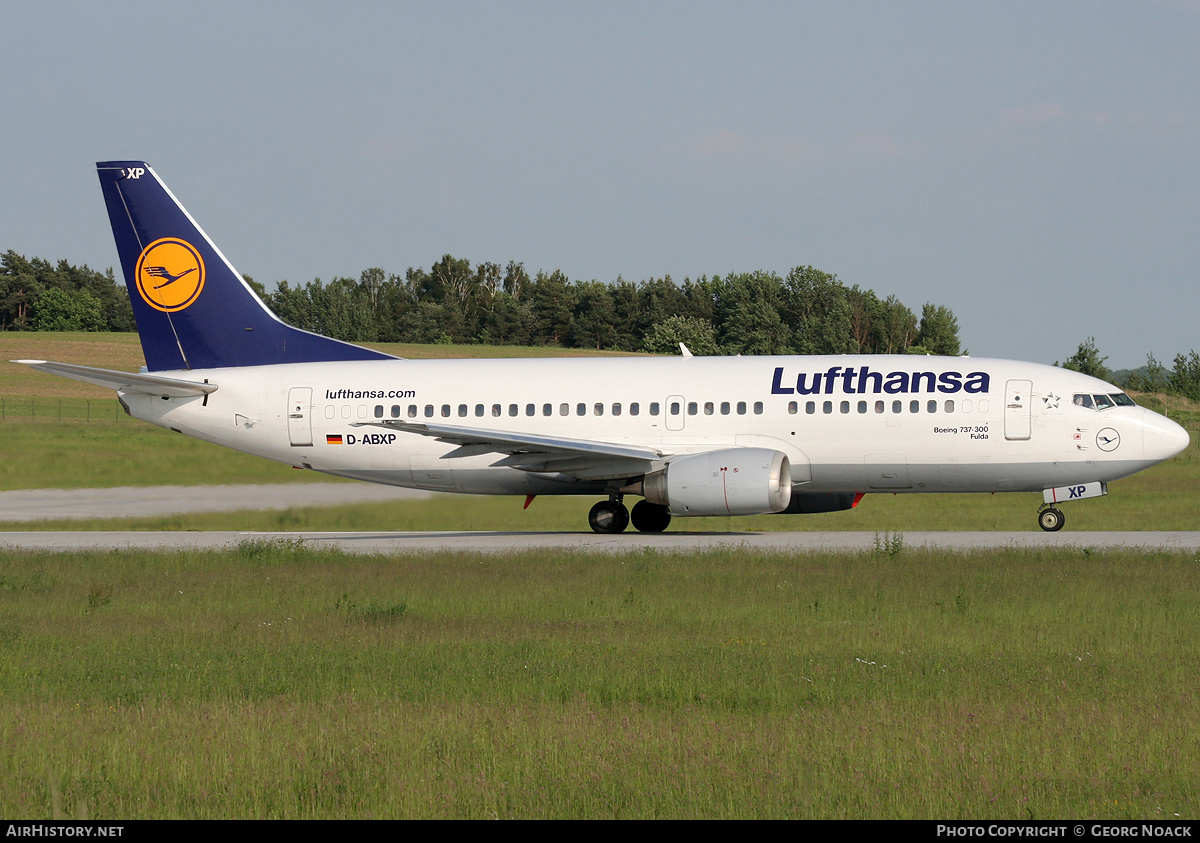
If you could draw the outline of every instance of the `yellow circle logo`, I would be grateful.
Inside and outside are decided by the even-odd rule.
[[[178,238],[163,238],[153,242],[143,250],[138,260],[136,271],[137,288],[144,301],[152,307],[162,312],[175,312],[186,308],[194,302],[203,288],[205,277],[204,263],[199,253],[190,243]]]

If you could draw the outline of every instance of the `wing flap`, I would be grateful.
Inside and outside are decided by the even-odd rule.
[[[458,447],[443,458],[450,459],[492,453],[505,455],[494,464],[532,472],[555,472],[588,479],[620,478],[647,473],[661,468],[668,453],[660,449],[643,446],[510,431],[491,430],[428,422],[410,422],[398,420],[356,423],[352,426],[374,426],[426,436]]]

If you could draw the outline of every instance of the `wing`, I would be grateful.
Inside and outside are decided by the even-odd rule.
[[[210,394],[218,389],[217,385],[141,373],[129,373],[70,364],[36,360],[18,360],[9,362],[19,363],[60,376],[130,393],[141,393],[175,397],[198,396]]]
[[[374,426],[431,437],[458,447],[443,457],[449,459],[493,453],[505,455],[491,465],[533,472],[556,472],[584,479],[618,479],[641,475],[662,469],[670,452],[645,446],[604,442],[563,437],[466,427],[427,422],[409,422],[398,420],[356,423],[351,426]]]

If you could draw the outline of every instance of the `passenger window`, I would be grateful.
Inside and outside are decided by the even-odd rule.
[[[657,402],[652,402],[649,407],[649,414],[652,416],[658,416],[660,412],[660,404]]]
[[[552,404],[547,403],[543,405],[543,416],[553,416],[553,408]]]
[[[713,402],[710,401],[705,403],[704,408],[704,415],[713,415],[715,410],[715,406]]]
[[[687,411],[689,415],[695,416],[698,411],[698,407],[697,402],[689,402]]]
[[[384,413],[384,409],[382,405],[376,405],[374,409],[374,414],[375,418],[383,418]]]
[[[731,407],[730,403],[726,401],[721,403],[721,411],[720,409],[722,415],[729,415],[731,411]]]
[[[736,406],[738,416],[739,415],[745,415],[747,411],[747,406],[746,402],[738,402]]]
[[[972,409],[972,403],[971,399],[963,399],[961,404],[961,408],[962,412],[967,414],[971,413]]]
[[[850,411],[850,402],[844,400],[840,402],[840,412],[843,414],[848,414]]]
[[[352,413],[351,409],[349,405],[342,405],[340,413],[342,419],[350,419]]]
[[[335,407],[332,405],[326,405],[324,413],[326,419],[333,419],[335,416]]]
[[[857,411],[859,414],[863,414],[867,413],[868,406],[867,401],[863,400],[859,400],[857,406]]]
[[[919,400],[911,400],[910,403],[910,413],[916,414],[920,412],[920,404]]]
[[[669,411],[672,416],[676,416],[680,415],[681,411],[681,406],[679,402],[672,402],[669,407]]]
[[[407,409],[407,416],[410,418],[416,418],[418,409],[416,405],[409,405]]]
[[[398,405],[391,405],[391,418],[399,418],[401,414],[401,407]]]
[[[827,400],[823,402],[823,414],[832,414],[833,410],[833,405],[832,401]]]
[[[630,415],[635,416],[639,415],[640,407],[639,403],[635,402],[630,404],[629,409]]]
[[[427,418],[432,418],[434,415],[434,405],[426,405],[424,409],[424,416]]]
[[[789,414],[798,414],[798,402],[794,401],[790,401],[788,404],[788,410]]]
[[[457,415],[461,418],[465,418],[468,414],[468,406],[465,404],[459,404],[457,410]]]
[[[582,403],[578,403],[576,406],[576,416],[582,416],[586,415],[586,404]]]
[[[568,416],[570,413],[570,407],[568,403],[561,403],[559,409],[559,416]]]
[[[814,414],[816,409],[815,401],[807,401],[805,407],[805,412],[810,415]]]
[[[519,406],[515,403],[509,405],[508,410],[508,414],[510,417],[514,417],[518,416],[519,412]]]
[[[476,417],[483,417],[485,412],[484,405],[476,403],[474,413]]]
[[[604,416],[604,404],[598,402],[594,404],[594,416]]]
[[[619,403],[614,403],[612,406],[612,415],[616,416],[620,416],[622,412],[622,405]]]
[[[447,404],[441,406],[441,416],[448,418],[451,414],[451,406]]]
[[[494,417],[500,417],[502,414],[502,408],[500,404],[493,404],[491,410],[491,415]]]
[[[934,399],[932,399],[927,402],[927,408],[929,413],[937,413],[937,401]]]
[[[874,406],[874,410],[876,414],[883,414],[885,411],[885,402],[882,400],[877,400]]]
[[[947,413],[954,413],[955,402],[951,399],[947,399],[944,403],[944,411]]]
[[[525,412],[525,416],[534,416],[536,413],[536,406],[531,403],[526,405]]]
[[[894,400],[892,404],[892,414],[900,414],[903,410],[903,406],[902,401],[898,400]]]
[[[759,401],[754,403],[754,413],[757,415],[761,415],[764,410],[764,406],[763,402]]]

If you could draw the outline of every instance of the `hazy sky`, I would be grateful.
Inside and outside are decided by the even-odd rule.
[[[105,268],[117,262],[93,163],[113,159],[146,159],[239,270],[266,284],[430,265],[446,252],[476,262],[521,260],[531,272],[560,268],[573,280],[636,280],[811,265],[919,309],[926,300],[952,307],[970,353],[1051,362],[1067,358],[1090,335],[1114,367],[1138,366],[1149,351],[1165,362],[1200,344],[1200,0],[1048,2],[530,3],[0,2],[0,144],[9,162],[0,193],[0,250]]]

